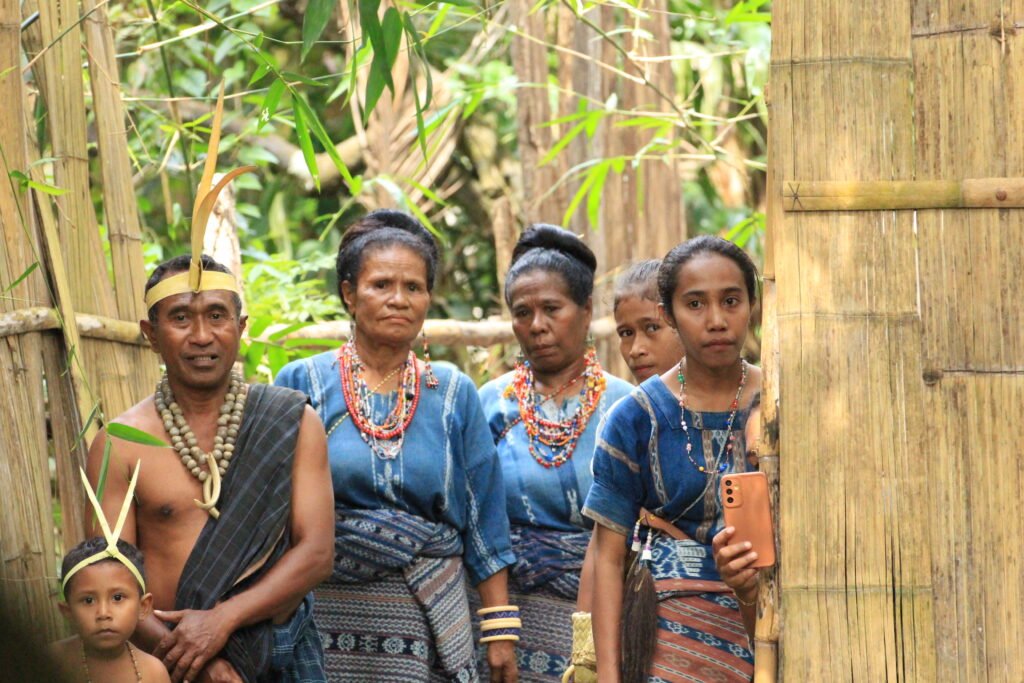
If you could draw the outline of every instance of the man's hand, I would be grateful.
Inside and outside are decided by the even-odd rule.
[[[245,683],[233,667],[227,660],[219,658],[213,658],[207,665],[196,680],[196,683]]]
[[[489,667],[491,683],[515,683],[519,680],[515,649],[515,645],[513,641],[504,640],[487,643],[487,659]]]
[[[217,609],[207,610],[155,611],[156,616],[162,621],[178,624],[175,628],[158,643],[153,655],[162,659],[174,683],[196,681],[201,671],[223,648],[233,630]],[[231,678],[214,680],[237,680]]]

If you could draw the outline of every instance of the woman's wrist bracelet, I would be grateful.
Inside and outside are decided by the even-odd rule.
[[[519,608],[513,604],[479,609],[477,613],[481,618],[480,628],[482,636],[479,642],[483,644],[500,641],[520,641],[521,623]]]
[[[753,606],[757,604],[757,595],[749,602],[742,599],[738,593],[734,590],[734,595],[740,605],[748,607]]]

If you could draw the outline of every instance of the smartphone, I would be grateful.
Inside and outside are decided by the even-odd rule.
[[[775,547],[767,478],[763,472],[728,473],[721,478],[721,499],[723,504],[725,525],[735,527],[735,532],[730,543],[749,541],[758,556],[752,566],[757,567],[769,567],[775,564]]]

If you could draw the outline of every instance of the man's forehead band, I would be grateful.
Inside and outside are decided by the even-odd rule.
[[[247,166],[235,169],[226,174],[214,185],[213,179],[216,168],[221,131],[224,94],[224,85],[222,81],[214,114],[204,171],[197,193],[191,221],[191,261],[189,271],[174,275],[163,280],[150,289],[145,295],[145,304],[147,311],[164,299],[179,294],[218,290],[224,290],[240,294],[240,290],[235,277],[227,273],[203,270],[201,260],[206,227],[218,196],[232,180],[242,174],[259,170],[254,166]]]

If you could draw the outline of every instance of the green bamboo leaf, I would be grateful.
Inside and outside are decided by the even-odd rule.
[[[582,131],[586,128],[588,120],[585,119],[573,127],[561,139],[556,142],[538,165],[543,166],[551,161]]]
[[[300,61],[305,61],[310,50],[323,33],[331,16],[335,0],[309,0],[307,5],[302,28],[302,47]]]
[[[290,82],[299,82],[311,87],[315,87],[322,88],[327,86],[326,82],[317,80],[296,72],[288,71],[281,71],[282,75]]]
[[[270,86],[264,99],[260,113],[257,126],[258,133],[273,117],[283,94],[285,90],[285,81],[281,79],[277,79]]]
[[[587,202],[587,215],[592,229],[596,230],[599,226],[599,217],[605,182],[611,166],[609,162],[604,162],[595,167],[593,172],[594,178],[589,191]]]
[[[417,136],[424,158],[428,154],[426,146],[427,133],[424,118],[424,113],[429,105],[432,98],[432,82],[430,66],[426,58],[426,53],[410,14],[406,12],[402,17],[403,26],[414,48],[414,53],[419,57],[422,64],[426,82],[426,88],[425,99],[421,101],[414,77],[411,87],[413,94],[416,113]]]
[[[394,85],[389,67],[385,68],[388,49],[384,33],[384,29],[378,16],[380,0],[359,0],[359,12],[360,22],[364,37],[364,42],[368,40],[374,51],[373,66],[383,80],[389,90],[394,91]],[[372,111],[368,104],[367,109]]]
[[[375,56],[372,62],[368,76],[366,89],[364,97],[364,105],[363,112],[365,121],[373,111],[380,97],[387,86],[387,82],[390,78],[390,71],[385,68],[382,61]]]
[[[99,473],[94,491],[98,502],[102,503],[102,500],[108,473],[112,444],[108,437],[105,441],[101,464]]]
[[[383,52],[386,59],[386,65],[389,72],[392,70],[397,60],[401,45],[404,25],[401,15],[397,9],[393,7],[389,7],[386,11],[381,23],[382,31],[382,35],[384,39],[384,48]]]
[[[593,183],[594,176],[593,173],[595,166],[588,170],[583,181],[574,196],[563,215],[562,221],[563,225],[568,225],[571,218],[581,203],[587,196],[589,190]]]
[[[39,261],[34,262],[5,289],[3,291],[4,295],[9,292],[22,282],[33,272],[39,267]]]
[[[37,191],[53,196],[59,196],[67,193],[69,190],[29,179],[27,185],[31,188]]]
[[[83,426],[75,441],[75,447],[82,443],[88,430],[99,411],[100,406],[98,402],[93,405],[93,406],[88,416],[83,422]]]
[[[249,80],[248,85],[252,86],[266,76],[271,70],[271,65],[267,61],[258,66]]]
[[[295,100],[296,104],[294,111],[294,120],[296,132],[304,160],[309,170],[315,186],[319,193],[320,188],[320,182],[318,169],[315,154],[303,111],[303,107],[298,104],[301,100],[301,96]]]
[[[159,447],[170,447],[167,443],[158,437],[147,432],[125,424],[114,422],[107,424],[107,435],[123,440],[143,445]]]
[[[281,369],[289,362],[289,355],[287,350],[280,346],[272,346],[268,348],[267,358],[272,376],[276,376]]]
[[[329,157],[333,161],[352,192],[358,194],[357,188],[361,188],[361,183],[354,179],[338,153],[336,147],[319,118],[304,99],[300,96],[292,96],[296,111],[301,109],[303,113],[303,119],[316,138],[320,141]]]

